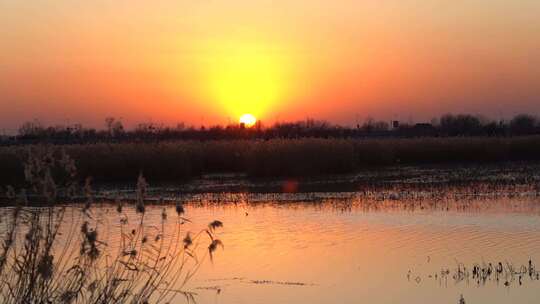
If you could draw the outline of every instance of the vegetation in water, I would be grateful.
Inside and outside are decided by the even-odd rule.
[[[194,294],[183,289],[207,258],[212,258],[218,248],[224,246],[216,236],[216,230],[224,225],[218,221],[211,222],[208,228],[193,234],[181,228],[189,219],[185,218],[184,209],[180,204],[176,206],[176,214],[169,214],[168,209],[162,209],[160,225],[146,225],[146,218],[152,216],[145,207],[146,181],[141,173],[137,183],[137,204],[133,207],[117,202],[116,214],[109,214],[101,208],[96,208],[90,181],[86,182],[83,191],[73,181],[77,173],[73,160],[64,152],[51,149],[34,149],[24,164],[27,188],[18,192],[9,186],[7,196],[12,200],[11,207],[0,208],[0,302],[5,303],[169,303],[174,297],[183,296],[188,302],[196,300]],[[68,197],[80,191],[86,192],[86,203],[74,206],[65,206],[58,197]],[[46,199],[45,207],[28,207],[28,194]],[[114,227],[116,233],[111,233],[110,227]],[[135,214],[128,209],[135,208]]]
[[[436,280],[441,286],[447,286],[450,281],[457,285],[463,282],[468,285],[473,284],[477,286],[484,286],[489,283],[493,283],[500,286],[509,287],[513,285],[523,285],[526,279],[532,282],[540,282],[540,272],[530,258],[526,265],[517,265],[508,261],[486,262],[484,261],[467,266],[463,263],[456,261],[456,267],[452,269],[450,268],[443,268],[438,272],[430,274],[426,278]],[[409,270],[407,274],[407,280],[418,283],[422,283],[422,277]]]

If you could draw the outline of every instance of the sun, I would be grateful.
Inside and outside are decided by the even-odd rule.
[[[250,127],[254,126],[257,121],[256,117],[251,114],[244,114],[239,118],[239,122],[245,126],[246,127]]]
[[[269,111],[275,109],[287,95],[289,69],[291,65],[285,56],[270,46],[260,43],[239,42],[235,43],[229,42],[222,42],[219,47],[213,45],[211,49],[218,49],[220,52],[210,52],[211,55],[203,67],[202,73],[206,78],[205,90],[210,100],[220,105],[224,114],[229,117],[239,117],[248,113],[256,117],[266,117]],[[246,121],[245,126],[250,125]]]

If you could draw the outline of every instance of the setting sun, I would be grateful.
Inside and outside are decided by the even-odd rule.
[[[240,117],[239,122],[245,126],[246,127],[252,127],[257,121],[256,117],[251,114],[245,114]]]
[[[203,73],[207,75],[207,89],[210,99],[220,105],[227,116],[238,117],[247,113],[257,117],[268,115],[269,111],[278,107],[281,100],[287,96],[286,92],[290,74],[288,70],[290,65],[281,53],[272,48],[271,44],[259,43],[251,43],[240,40],[233,43],[219,43],[215,42],[218,46],[211,44],[204,46],[209,52],[208,66],[203,67]]]

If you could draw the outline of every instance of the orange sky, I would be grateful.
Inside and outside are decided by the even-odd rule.
[[[339,1],[315,0],[243,0],[155,1],[5,0],[0,3],[0,128],[15,130],[21,122],[37,118],[48,124],[77,122],[101,128],[105,116],[121,117],[128,125],[144,121],[205,125],[235,121],[244,113],[251,113],[267,122],[302,119],[309,116],[345,124],[352,124],[369,116],[382,119],[425,120],[445,112],[463,112],[478,113],[494,118],[522,112],[540,113],[540,0],[479,0],[461,1],[433,0],[343,0]]]

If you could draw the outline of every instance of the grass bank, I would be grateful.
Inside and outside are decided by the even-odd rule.
[[[147,178],[153,181],[176,180],[185,180],[207,173],[232,172],[246,173],[252,177],[310,176],[326,174],[352,173],[363,169],[397,165],[441,164],[473,162],[477,163],[492,162],[540,160],[540,136],[499,138],[479,137],[447,138],[381,139],[274,139],[266,141],[252,140],[210,141],[183,141],[152,143],[138,143],[67,145],[57,147],[64,149],[75,160],[79,177],[91,176],[94,180],[103,182],[130,181],[142,170]],[[23,162],[31,146],[0,147],[0,184],[17,184],[24,180]]]

